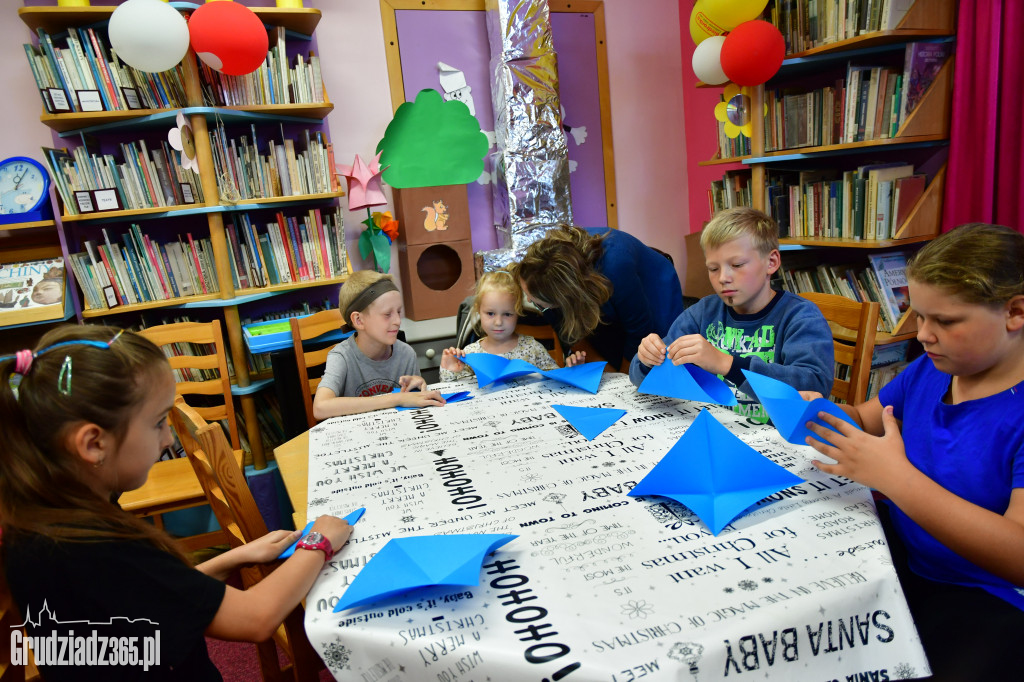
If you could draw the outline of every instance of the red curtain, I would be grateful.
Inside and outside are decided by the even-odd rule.
[[[943,231],[966,222],[986,222],[1006,225],[1024,232],[1024,87],[1024,44],[1020,39],[1020,31],[1024,24],[1024,3],[1019,0],[960,0],[959,7],[952,110],[952,126],[945,195]]]

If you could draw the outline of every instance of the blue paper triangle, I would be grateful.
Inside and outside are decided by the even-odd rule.
[[[806,423],[811,421],[834,431],[830,426],[816,416],[821,412],[827,412],[861,429],[837,404],[822,398],[806,402],[795,389],[781,381],[746,370],[742,370],[750,386],[768,414],[776,428],[787,442],[805,446],[807,437],[824,440],[806,428]]]
[[[519,536],[499,534],[457,534],[391,538],[360,571],[333,609],[334,613],[421,587],[437,585],[477,585],[484,556]]]
[[[553,404],[552,407],[568,422],[588,440],[592,440],[626,414],[626,410],[610,408],[570,406]]]
[[[450,404],[470,400],[474,398],[469,391],[458,391],[460,392],[442,393],[441,397],[445,400],[445,404]],[[397,406],[396,409],[400,411],[418,409],[423,409],[417,407]],[[401,389],[396,387],[392,392],[397,393],[401,391]]]
[[[566,367],[540,372],[544,376],[559,382],[571,385],[594,394],[598,391],[606,362],[601,361],[581,364],[570,367]]]
[[[738,403],[733,391],[724,381],[696,365],[687,363],[676,365],[666,358],[661,364],[653,367],[638,388],[638,392],[649,394],[728,406],[733,406]]]
[[[739,439],[704,409],[683,435],[658,463],[627,495],[634,496],[657,495],[673,499],[688,507],[708,526],[715,535],[752,505],[767,496],[801,483],[802,479],[765,457]]]
[[[478,386],[483,387],[498,381],[505,381],[532,373],[541,372],[538,368],[531,364],[519,359],[510,360],[498,355],[486,353],[469,353],[462,360],[473,369],[478,381]]]

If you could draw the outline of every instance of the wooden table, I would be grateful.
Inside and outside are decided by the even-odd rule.
[[[274,449],[274,455],[286,489],[293,507],[293,520],[297,529],[303,528],[307,521],[307,500],[309,445],[309,432],[307,431]]]
[[[597,396],[531,376],[497,390],[472,388],[474,399],[444,407],[404,412],[387,410],[329,420],[315,428],[305,446],[297,439],[278,449],[279,465],[297,510],[308,491],[308,515],[343,515],[361,505],[367,509],[346,546],[327,565],[307,597],[306,627],[310,640],[338,679],[447,682],[543,680],[627,682],[640,677],[656,681],[904,679],[929,673],[867,489],[812,468],[813,449],[785,443],[772,426],[750,424],[730,409],[638,394],[623,375],[605,375]],[[750,447],[804,479],[802,483],[758,503],[715,536],[685,506],[663,497],[636,498],[626,495],[670,449],[703,409]],[[479,585],[423,588],[335,614],[332,606],[391,537],[443,533],[513,534],[519,536],[484,560]],[[627,414],[590,442],[584,439],[550,407],[554,404],[625,409]]]

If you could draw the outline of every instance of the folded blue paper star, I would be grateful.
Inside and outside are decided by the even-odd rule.
[[[532,373],[538,373],[547,378],[594,393],[598,390],[606,362],[601,361],[543,371],[530,363],[519,359],[510,360],[498,355],[483,353],[469,353],[462,360],[474,370],[481,388],[497,381],[506,381]]]
[[[805,401],[795,389],[781,381],[746,370],[742,370],[749,384],[779,432],[787,442],[805,446],[807,437],[823,440],[820,436],[815,435],[805,426],[809,420],[833,431],[832,427],[817,417],[818,413],[824,411],[856,427],[861,428],[836,404],[822,398]]]
[[[462,535],[436,535],[395,538],[388,541],[360,571],[333,609],[335,613],[421,587],[440,585],[479,585],[481,565],[485,556],[519,536],[498,534],[466,534]]]
[[[694,401],[730,406],[736,405],[737,401],[732,389],[718,377],[695,365],[687,363],[676,365],[666,358],[661,364],[653,367],[638,388],[638,392]]]
[[[631,496],[658,495],[676,500],[690,509],[717,535],[723,528],[756,502],[767,496],[798,484],[803,480],[765,457],[736,437],[704,409],[659,463],[627,494]]]
[[[570,406],[554,404],[551,406],[582,435],[588,440],[592,440],[626,414],[626,410],[610,408]]]

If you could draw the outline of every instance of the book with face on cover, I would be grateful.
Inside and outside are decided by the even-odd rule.
[[[0,325],[4,326],[59,319],[64,317],[66,285],[63,257],[54,257],[48,259],[32,261],[7,263],[0,265]]]

